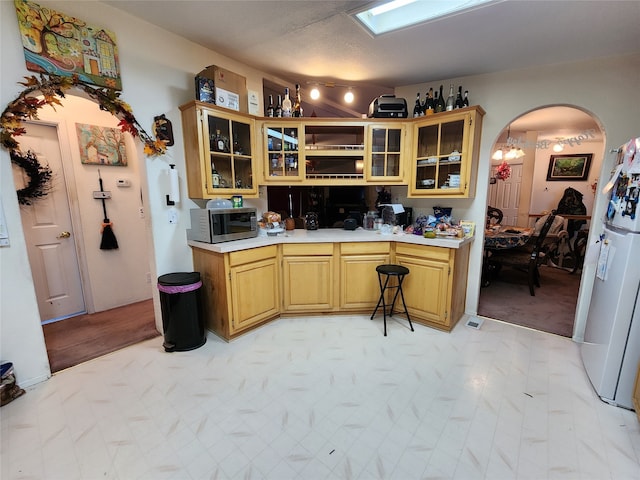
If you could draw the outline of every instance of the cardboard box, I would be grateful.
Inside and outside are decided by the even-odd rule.
[[[248,98],[246,86],[246,78],[230,71],[214,65],[211,65],[197,74],[196,79],[196,99],[202,101],[245,113],[248,113]]]

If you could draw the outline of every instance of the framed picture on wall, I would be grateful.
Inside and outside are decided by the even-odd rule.
[[[592,154],[568,154],[566,155],[552,155],[551,154],[546,181],[583,181],[587,180],[590,168],[592,158]]]

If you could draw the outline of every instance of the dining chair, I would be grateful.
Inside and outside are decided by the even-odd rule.
[[[493,225],[498,225],[502,222],[503,218],[503,212],[499,209],[494,207],[488,206],[487,209],[487,215],[486,224],[487,228]]]
[[[528,276],[528,283],[531,296],[535,296],[535,287],[540,287],[540,275],[538,267],[544,258],[544,253],[543,249],[547,235],[556,218],[555,212],[548,215],[538,233],[529,240],[529,242],[522,247],[500,250],[495,251],[491,260],[501,266],[508,266],[526,272]]]

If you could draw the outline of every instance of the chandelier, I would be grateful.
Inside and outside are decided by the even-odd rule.
[[[518,159],[526,155],[521,148],[514,145],[512,140],[510,136],[510,126],[509,124],[507,135],[507,144],[497,149],[493,154],[491,158],[494,160],[511,160]]]

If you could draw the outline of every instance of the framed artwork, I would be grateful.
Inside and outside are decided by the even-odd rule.
[[[77,75],[81,80],[94,85],[120,90],[122,86],[119,67],[118,51],[114,33],[99,26],[92,25],[48,7],[41,6],[29,0],[14,0],[27,70],[64,76]]]
[[[574,181],[587,180],[592,158],[592,154],[570,154],[566,155],[551,155],[546,180],[549,181]]]
[[[118,129],[77,123],[76,128],[82,164],[90,164],[110,166],[127,166],[127,161],[125,139],[125,134]]]

